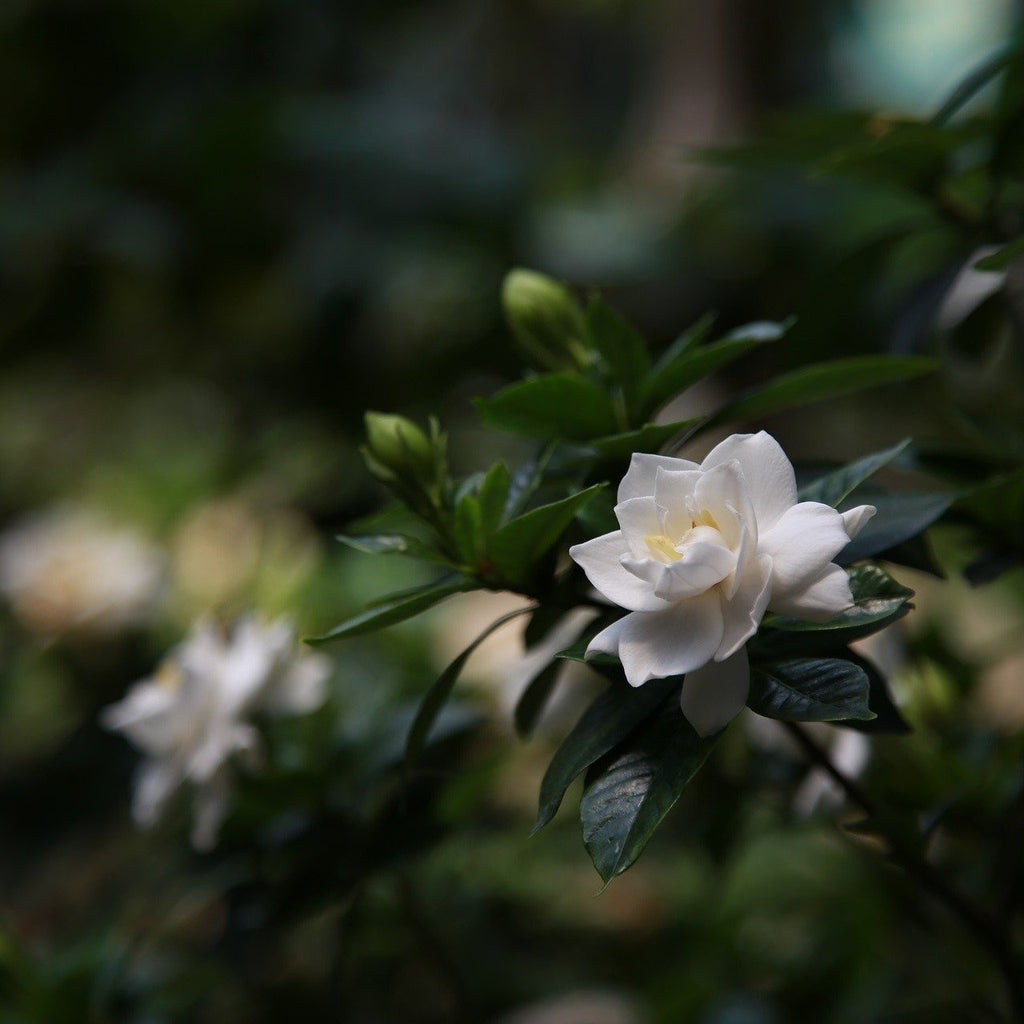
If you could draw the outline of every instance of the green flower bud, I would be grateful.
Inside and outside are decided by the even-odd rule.
[[[372,472],[384,481],[391,482],[412,477],[421,481],[429,481],[436,477],[440,454],[435,445],[423,430],[406,418],[397,415],[367,412],[365,418],[367,437],[366,460]]]
[[[585,354],[584,337],[584,317],[581,308],[568,289],[558,281],[534,271],[518,268],[507,273],[502,290],[502,302],[507,321],[516,339],[527,354],[541,366],[552,370],[581,366],[580,358]]]

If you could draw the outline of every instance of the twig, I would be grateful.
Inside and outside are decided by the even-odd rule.
[[[997,920],[954,887],[932,864],[910,849],[896,836],[886,834],[890,858],[954,914],[993,958],[1004,978],[1014,1021],[1024,1024],[1024,964],[1018,962],[1006,931]],[[793,737],[810,760],[823,769],[841,788],[849,799],[880,825],[883,821],[874,802],[855,781],[849,778],[834,765],[825,751],[796,723],[784,723]]]

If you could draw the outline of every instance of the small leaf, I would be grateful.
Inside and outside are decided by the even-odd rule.
[[[786,721],[832,721],[852,719],[868,720],[875,717],[868,704],[870,688],[868,676],[861,666],[844,659],[793,659],[754,669],[751,674],[751,687],[747,703],[756,712],[766,717]]]
[[[717,738],[701,739],[675,706],[646,726],[638,730],[589,773],[580,808],[584,842],[595,867],[605,882],[620,874],[634,863],[660,823],[705,761]]]
[[[694,324],[681,334],[659,358],[653,370],[653,375],[656,376],[683,355],[704,342],[709,334],[716,318],[714,313],[707,313]]]
[[[1024,235],[1005,246],[974,263],[974,269],[980,271],[1003,271],[1015,260],[1024,255]]]
[[[476,564],[483,558],[483,536],[482,513],[480,503],[476,495],[471,492],[462,496],[455,509],[454,528],[454,536],[459,556],[467,564]]]
[[[500,462],[492,466],[482,481],[479,492],[479,499],[482,529],[485,537],[489,537],[500,527],[504,514],[510,487],[510,474],[505,464]]]
[[[870,495],[870,502],[876,506],[876,513],[866,524],[858,535],[839,553],[835,560],[839,565],[846,565],[859,560],[877,555],[919,534],[939,518],[955,500],[955,494],[901,493]]]
[[[488,552],[499,574],[510,584],[523,584],[528,581],[535,563],[550,550],[573,520],[579,510],[596,494],[604,488],[605,484],[597,484],[562,500],[538,507],[507,523],[491,539]]]
[[[557,438],[586,441],[614,433],[619,427],[609,393],[598,383],[572,373],[559,373],[535,377],[506,387],[490,398],[476,398],[476,404],[485,423],[498,429],[539,439]]]
[[[518,698],[514,712],[514,720],[516,732],[520,737],[525,738],[531,734],[557,682],[558,674],[563,662],[556,658],[544,666],[527,684]]]
[[[427,692],[421,703],[407,735],[405,754],[406,765],[411,767],[421,754],[432,726],[448,698],[468,658],[485,639],[507,622],[531,610],[533,606],[514,610],[496,619],[457,657],[450,663]]]
[[[606,458],[627,458],[634,452],[646,452],[655,453],[673,437],[690,429],[699,422],[699,418],[695,418],[664,424],[649,423],[637,429],[596,439],[590,444],[598,453]]]
[[[451,564],[451,560],[424,541],[404,534],[376,534],[372,535],[337,535],[336,539],[357,551],[370,554],[398,554],[417,559],[447,565]]]
[[[650,362],[645,341],[635,329],[614,310],[599,298],[593,298],[588,305],[585,316],[587,338],[606,364],[612,381],[621,387],[628,408],[633,410],[640,385],[650,368]]]
[[[642,409],[649,415],[666,402],[694,384],[734,361],[756,346],[780,338],[786,329],[781,325],[762,322],[738,329],[719,341],[692,351],[685,351],[669,363],[662,365],[649,377],[643,392]]]
[[[541,783],[538,817],[532,829],[536,832],[550,821],[558,809],[569,785],[583,772],[610,751],[657,708],[680,684],[679,677],[652,680],[638,688],[631,687],[621,678],[611,683],[590,705],[555,753]]]
[[[899,456],[911,444],[909,438],[888,449],[865,457],[829,473],[800,489],[799,497],[801,501],[815,501],[836,507],[856,488],[876,472]]]
[[[478,584],[462,576],[447,576],[440,580],[381,599],[375,606],[343,622],[322,636],[311,638],[306,642],[317,644],[367,633],[398,623],[419,614],[448,597],[460,592],[475,589]]]
[[[915,356],[876,356],[872,355],[847,358],[811,365],[777,377],[765,385],[738,398],[713,415],[704,426],[708,426],[726,421],[758,419],[785,409],[837,397],[872,387],[906,381],[934,372],[938,364],[930,358]]]

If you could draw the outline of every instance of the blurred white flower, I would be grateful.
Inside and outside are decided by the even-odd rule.
[[[731,436],[716,446],[700,465],[683,459],[637,453],[619,487],[615,510],[620,529],[569,549],[602,596],[630,611],[596,636],[587,651],[618,655],[631,686],[653,679],[686,673],[681,700],[684,714],[700,735],[711,735],[730,721],[745,704],[750,680],[745,643],[756,631],[766,610],[813,621],[828,621],[853,603],[847,573],[831,561],[876,511],[863,505],[843,513],[819,502],[799,502],[793,467],[777,441],[765,432]]]
[[[159,549],[130,528],[115,525],[99,512],[80,507],[61,505],[18,523],[0,537],[0,591],[10,602],[17,618],[31,631],[50,636],[71,633],[111,635],[142,624],[150,618],[162,584],[163,558]]]
[[[147,757],[139,769],[133,799],[133,815],[138,825],[148,827],[158,819],[173,792],[187,780],[197,789],[192,842],[200,850],[213,846],[230,799],[232,760],[237,754],[253,766],[259,754],[259,734],[249,720],[255,712],[294,714],[313,710],[324,702],[331,661],[326,656],[298,649],[293,625],[283,619],[265,625],[252,615],[241,618],[227,635],[208,620],[200,620],[150,677],[135,684],[123,700],[104,709],[100,720],[106,728],[124,733]]]

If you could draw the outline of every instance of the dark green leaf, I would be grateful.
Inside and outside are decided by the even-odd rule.
[[[1024,235],[995,252],[977,261],[974,265],[975,269],[981,271],[1001,271],[1006,269],[1011,262],[1024,255]]]
[[[601,356],[609,371],[611,379],[621,387],[628,408],[633,410],[639,388],[650,367],[646,343],[636,330],[614,310],[597,297],[589,302],[586,312],[586,329],[588,340]]]
[[[569,372],[540,376],[508,386],[490,398],[477,398],[476,403],[485,423],[495,428],[539,439],[559,438],[585,441],[615,433],[619,427],[609,394],[600,384]]]
[[[446,702],[468,658],[485,639],[504,624],[530,610],[525,607],[506,614],[495,620],[457,657],[446,668],[425,695],[408,732],[405,751],[406,765],[411,766],[421,754],[435,720]]]
[[[767,384],[735,400],[713,415],[706,426],[726,421],[757,419],[789,408],[837,397],[871,387],[906,381],[934,372],[937,365],[933,359],[915,356],[859,356],[811,365],[775,378]]]
[[[662,353],[654,367],[653,373],[654,377],[691,349],[703,343],[709,334],[716,318],[713,313],[707,313],[678,337],[669,348]]]
[[[598,484],[561,500],[536,508],[509,522],[496,533],[491,540],[488,553],[499,574],[509,583],[520,584],[528,581],[534,564],[554,545],[582,507],[606,485]]]
[[[902,453],[910,444],[910,440],[904,440],[893,447],[863,458],[827,474],[810,484],[800,489],[800,501],[815,501],[836,507],[859,485]]]
[[[483,558],[483,534],[482,513],[480,503],[476,495],[472,493],[465,493],[456,505],[454,523],[454,536],[459,556],[466,563],[475,565]]]
[[[533,828],[534,833],[548,823],[557,811],[568,787],[578,776],[622,741],[638,724],[651,715],[681,683],[677,677],[652,680],[640,687],[633,688],[620,679],[611,683],[590,705],[555,753],[541,783],[538,816]]]
[[[891,734],[904,735],[912,732],[911,728],[899,711],[891,695],[887,682],[878,670],[871,662],[851,651],[847,650],[842,652],[842,657],[851,661],[863,670],[868,678],[870,690],[867,707],[876,715],[873,719],[854,719],[838,721],[834,723],[870,734]]]
[[[577,519],[582,525],[590,536],[596,537],[619,529],[619,525],[614,509],[616,502],[616,496],[610,489],[606,489],[585,505],[577,514]]]
[[[584,842],[596,869],[606,882],[631,866],[642,852],[653,833],[693,777],[705,762],[716,738],[701,739],[675,706],[628,738],[625,743],[589,773],[580,808]]]
[[[681,434],[699,422],[699,417],[665,424],[649,423],[638,429],[597,439],[591,443],[598,453],[607,458],[627,458],[634,452],[656,452],[675,435]]]
[[[450,577],[382,599],[373,607],[343,622],[324,635],[308,639],[308,643],[321,643],[371,632],[400,622],[417,615],[455,593],[475,589],[476,583],[464,577]]]
[[[542,642],[548,635],[569,612],[565,608],[546,605],[541,605],[533,614],[525,627],[523,641],[527,650]]]
[[[861,531],[840,553],[835,560],[838,564],[844,565],[877,555],[917,535],[933,523],[949,508],[956,496],[951,494],[895,493],[871,495],[870,501],[878,510]]]
[[[562,662],[556,658],[544,666],[528,683],[517,700],[514,712],[514,721],[517,734],[521,737],[528,737],[532,732],[556,684],[559,671],[562,667]]]
[[[509,495],[510,483],[509,471],[503,463],[499,462],[492,466],[481,483],[479,494],[482,527],[485,536],[490,536],[500,527]]]
[[[668,364],[659,363],[658,367],[648,379],[642,395],[642,410],[649,415],[682,391],[737,359],[751,349],[766,342],[776,340],[785,332],[785,326],[773,323],[764,322],[751,324],[732,332],[723,339],[692,351],[685,351]]]
[[[426,561],[449,565],[450,560],[423,540],[402,534],[350,535],[337,535],[336,539],[357,551],[370,554],[399,554]]]
[[[868,676],[861,666],[844,659],[815,659],[786,660],[752,670],[748,706],[763,716],[784,721],[832,721],[852,719],[868,720],[875,717],[869,706],[870,686]]]

